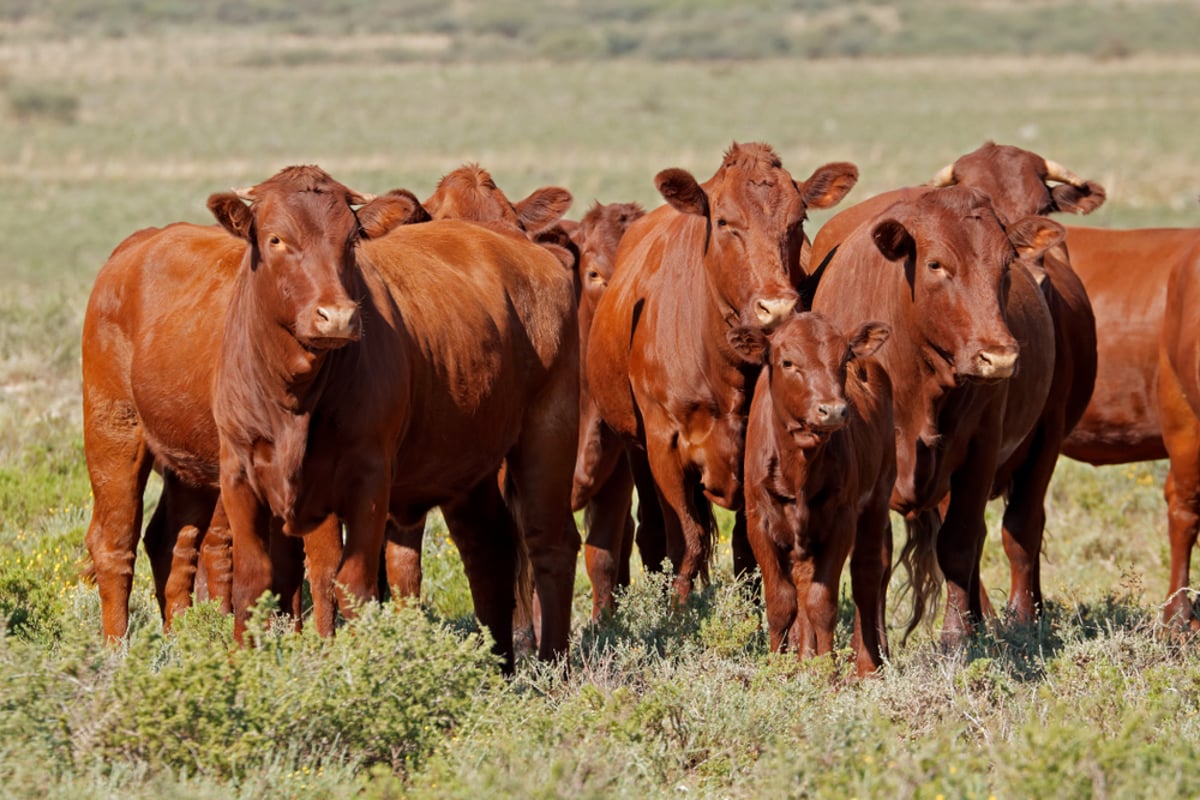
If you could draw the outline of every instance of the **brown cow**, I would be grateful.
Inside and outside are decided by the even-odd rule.
[[[780,652],[790,632],[800,658],[832,652],[842,568],[852,551],[851,578],[856,614],[854,642],[859,676],[875,671],[887,654],[885,607],[891,548],[889,501],[896,476],[896,441],[890,380],[879,362],[869,358],[887,339],[891,330],[882,323],[864,323],[849,340],[821,314],[805,313],[791,317],[767,337],[765,368],[760,372],[751,405],[746,432],[745,495],[748,538],[762,573],[771,648]]]
[[[1002,537],[1011,568],[1009,612],[1013,619],[1028,623],[1041,607],[1040,554],[1045,522],[1044,499],[1063,439],[1073,429],[1088,403],[1096,375],[1096,325],[1084,285],[1072,269],[1064,247],[1046,252],[1038,262],[1028,262],[1041,286],[1055,324],[1055,370],[1050,392],[1037,425],[997,473],[992,493],[1006,495]],[[985,192],[1003,223],[1026,216],[1061,211],[1088,214],[1105,200],[1104,190],[1092,181],[1085,181],[1058,164],[1023,149],[989,142],[940,171],[932,183],[938,186],[963,185]],[[885,193],[856,206],[834,219],[818,234],[818,246],[823,252],[858,223],[899,199],[914,199],[930,188],[916,187]],[[984,610],[991,613],[986,593],[981,599]]]
[[[103,628],[108,639],[120,638],[127,630],[128,606],[146,482],[152,465],[163,471],[163,493],[144,535],[164,624],[169,627],[173,615],[190,604],[198,549],[205,551],[210,594],[228,604],[228,534],[217,498],[219,446],[211,409],[211,386],[219,352],[221,331],[234,277],[247,249],[246,242],[217,227],[178,223],[136,232],[118,246],[98,273],[84,318],[82,343],[84,444],[93,493],[93,512],[86,539],[101,597]],[[357,212],[366,236],[380,236],[389,226],[406,223],[419,204],[410,193],[399,191],[372,201]],[[301,575],[297,567],[280,584],[294,609]],[[332,608],[320,612],[317,627],[332,629]],[[278,541],[278,548],[298,547],[298,541]]]
[[[771,329],[793,312],[799,298],[791,277],[798,271],[806,208],[826,208],[838,203],[857,180],[857,169],[849,163],[823,165],[805,182],[794,181],[769,145],[733,144],[715,175],[702,185],[684,169],[667,169],[656,175],[656,186],[668,202],[633,224],[620,243],[614,276],[595,313],[587,356],[587,380],[595,403],[608,426],[645,449],[662,506],[668,549],[675,569],[677,598],[685,599],[697,575],[706,575],[716,529],[709,500],[734,509],[740,507],[745,420],[757,367],[748,366],[735,352],[727,337],[736,326]]]
[[[1155,228],[1120,230],[1067,226],[1067,242],[1073,266],[1085,285],[1096,314],[1099,363],[1095,391],[1082,419],[1063,445],[1062,452],[1072,458],[1096,465],[1127,463],[1168,457],[1160,419],[1158,346],[1163,323],[1169,277],[1200,242],[1200,228]]]
[[[595,204],[581,220],[572,235],[579,249],[578,275],[580,286],[579,317],[581,359],[580,433],[571,506],[576,510],[584,509],[587,537],[584,548],[585,564],[592,587],[593,603],[592,618],[597,620],[603,611],[614,608],[613,588],[629,586],[631,550],[635,539],[631,507],[636,468],[639,490],[638,524],[636,538],[645,568],[656,572],[666,555],[657,494],[643,454],[615,440],[613,431],[604,424],[588,390],[586,371],[587,345],[596,308],[612,276],[619,242],[628,228],[646,213],[637,203]]]
[[[545,248],[570,269],[575,269],[577,258],[562,217],[573,201],[572,195],[564,188],[552,186],[536,189],[525,198],[514,204],[496,184],[489,172],[476,164],[466,164],[445,175],[420,210],[426,217],[416,221],[454,219],[481,224],[494,230],[529,238]],[[403,526],[391,520],[387,529],[381,592],[393,588],[400,597],[419,597],[422,577],[421,553],[426,520],[422,517]],[[522,644],[536,641],[537,599],[522,598],[518,604],[517,635]]]
[[[333,517],[344,521],[347,541],[339,565],[328,558],[310,570],[335,570],[339,587],[358,599],[376,597],[380,553],[389,512],[403,525],[439,505],[463,558],[478,616],[490,630],[509,670],[512,666],[512,618],[519,532],[527,545],[544,614],[540,656],[552,658],[566,649],[577,540],[570,540],[570,483],[578,419],[578,359],[572,278],[549,253],[524,239],[454,220],[399,227],[386,236],[352,246],[295,252],[296,244],[311,242],[314,227],[326,230],[320,241],[333,244],[357,230],[344,193],[316,191],[283,207],[271,182],[254,188],[249,208],[234,195],[213,195],[208,204],[220,223],[252,244],[235,280],[214,392],[214,412],[221,438],[221,491],[233,538],[235,634],[242,635],[249,607],[272,583],[272,560],[261,537],[263,516],[279,516],[288,535],[308,535]],[[495,477],[502,460],[508,463],[503,497]]]
[[[1043,412],[1053,376],[1053,321],[1043,294],[1027,265],[1062,240],[1062,226],[1043,217],[1024,217],[1003,227],[985,194],[958,186],[932,190],[898,201],[855,229],[831,252],[818,235],[812,258],[824,268],[812,305],[846,331],[874,318],[892,325],[892,339],[879,356],[894,385],[898,476],[890,505],[909,523],[909,540],[901,557],[914,577],[914,627],[937,591],[933,555],[946,579],[948,591],[943,637],[951,642],[966,634],[983,612],[979,584],[979,561],[986,532],[984,512],[997,470],[1017,451]],[[948,495],[944,522],[938,530],[937,508]]]
[[[1190,559],[1200,525],[1200,335],[1200,240],[1200,236],[1190,251],[1174,262],[1166,292],[1166,305],[1160,339],[1158,381],[1158,406],[1163,440],[1170,458],[1170,465],[1165,488],[1168,510],[1171,562],[1169,588],[1164,618],[1170,623],[1200,631],[1200,621],[1194,617],[1190,590]]]

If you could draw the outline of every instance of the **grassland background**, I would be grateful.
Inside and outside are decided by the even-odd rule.
[[[90,502],[80,436],[78,329],[94,275],[113,247],[135,229],[184,219],[207,223],[208,194],[263,179],[289,163],[317,163],[363,192],[404,186],[425,197],[442,174],[465,162],[480,162],[513,198],[550,183],[571,189],[577,217],[594,200],[658,204],[651,178],[662,167],[681,166],[706,179],[731,141],[770,141],[799,178],[830,159],[855,161],[862,176],[846,205],[897,185],[916,183],[987,139],[1029,147],[1108,187],[1109,202],[1090,218],[1061,221],[1116,227],[1195,224],[1200,214],[1195,120],[1200,119],[1200,6],[1184,2],[802,3],[650,2],[230,3],[18,1],[0,7],[0,606],[10,625],[0,657],[0,793],[23,795],[386,796],[621,794],[945,796],[1196,794],[1200,690],[1194,645],[1156,630],[1167,565],[1162,463],[1095,469],[1063,460],[1052,488],[1044,582],[1052,602],[1045,622],[1031,630],[996,627],[959,654],[942,654],[924,632],[894,647],[896,662],[882,680],[832,690],[831,665],[801,668],[766,654],[751,611],[731,591],[725,552],[717,583],[680,620],[667,617],[645,578],[618,620],[577,635],[567,677],[526,665],[517,681],[498,686],[462,637],[438,633],[470,629],[469,601],[452,549],[440,531],[427,544],[426,615],[407,633],[384,621],[370,623],[383,651],[340,636],[333,656],[313,642],[229,657],[223,621],[203,615],[176,640],[157,637],[150,585],[140,569],[129,653],[102,650],[95,592],[76,577]],[[384,659],[392,655],[426,676],[377,671],[429,692],[387,701],[330,690],[323,706],[307,694],[282,707],[261,658],[320,673],[331,660]],[[171,725],[150,723],[161,708],[206,695],[213,674],[239,689]],[[1008,582],[1002,551],[993,539],[985,555],[985,579],[999,605]],[[343,731],[335,743],[277,721],[284,716]],[[375,729],[344,710],[357,704],[396,724]],[[578,620],[585,618],[587,584],[580,570]],[[462,700],[448,712],[433,697]],[[405,635],[430,647],[403,649]]]

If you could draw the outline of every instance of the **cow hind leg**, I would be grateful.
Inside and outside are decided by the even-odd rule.
[[[407,523],[402,523],[393,517],[389,517],[385,533],[384,580],[386,587],[399,598],[408,599],[419,599],[423,575],[421,558],[426,518],[423,514],[418,521]],[[385,587],[381,587],[381,596]]]
[[[142,522],[142,498],[152,463],[137,420],[127,425],[105,425],[85,420],[85,450],[93,494],[93,508],[85,541],[91,561],[90,573],[97,585],[100,595],[103,632],[107,640],[114,641],[125,636],[128,627],[129,607],[137,548]]]
[[[460,554],[472,596],[476,616],[493,637],[493,651],[502,658],[504,671],[509,674],[514,670],[513,615],[516,604],[515,584],[518,578],[517,530],[493,477],[489,476],[463,498],[441,507],[448,531]]]
[[[1040,578],[1040,559],[1046,518],[1044,500],[1053,473],[1062,439],[1061,425],[1048,426],[1044,420],[1033,433],[1032,447],[1025,461],[1015,471],[1009,488],[1008,499],[1003,518],[1003,545],[1010,564],[1011,584],[1008,605],[1010,618],[1020,624],[1030,624],[1041,611],[1043,599]]]
[[[1168,594],[1164,612],[1165,621],[1176,626],[1196,628],[1200,625],[1193,615],[1193,605],[1190,595],[1190,560],[1200,526],[1200,423],[1188,405],[1176,378],[1167,364],[1160,369],[1160,417],[1163,429],[1163,437],[1170,460],[1164,493],[1168,509],[1168,528],[1170,547],[1170,568]]]
[[[597,620],[604,611],[612,611],[614,607],[613,589],[621,585],[628,585],[629,579],[628,559],[632,548],[633,528],[631,512],[633,482],[628,469],[616,469],[595,492],[585,511],[586,542],[584,546],[585,564],[592,587],[593,602],[592,619]]]

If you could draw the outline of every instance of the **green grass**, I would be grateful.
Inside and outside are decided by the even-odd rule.
[[[1177,4],[1096,5],[1103,21],[1123,14],[1130,58],[1095,60],[1090,49],[1046,44],[1079,30],[1074,3],[1045,6],[1054,24],[1025,32],[1033,51],[1083,53],[1069,57],[964,58],[926,55],[926,38],[867,41],[868,48],[908,46],[913,58],[666,60],[664,28],[694,6],[702,23],[742,13],[727,3],[558,4],[536,36],[549,38],[565,8],[595,23],[570,30],[590,47],[626,47],[625,59],[600,62],[554,56],[575,46],[559,26],[556,39],[496,38],[511,4],[412,4],[418,20],[383,19],[369,37],[345,38],[280,33],[313,21],[307,6],[256,2],[277,16],[217,31],[74,40],[26,21],[0,30],[0,794],[57,797],[473,797],[486,794],[523,796],[1195,796],[1199,742],[1195,643],[1158,627],[1168,561],[1160,463],[1098,469],[1063,460],[1051,488],[1043,582],[1049,600],[1046,618],[1027,630],[999,622],[948,654],[920,629],[906,646],[898,636],[907,613],[898,583],[892,590],[893,661],[876,681],[847,681],[849,603],[844,599],[838,658],[802,665],[767,653],[757,613],[736,589],[726,539],[720,549],[714,584],[673,613],[664,599],[666,586],[639,568],[619,614],[599,627],[585,626],[590,600],[581,563],[576,587],[575,620],[568,671],[523,662],[512,682],[495,681],[475,629],[460,561],[436,517],[426,538],[424,601],[421,611],[370,613],[330,641],[273,635],[261,649],[235,650],[227,620],[198,608],[172,636],[161,636],[145,558],[138,562],[129,646],[111,652],[102,646],[95,589],[81,581],[82,540],[91,506],[80,437],[79,328],[93,277],[113,247],[128,233],[180,219],[208,222],[204,201],[214,191],[256,182],[290,163],[320,163],[351,186],[376,193],[401,185],[427,197],[443,173],[478,160],[514,198],[548,183],[567,186],[579,216],[594,199],[658,205],[652,175],[669,165],[691,168],[702,180],[734,139],[770,141],[801,179],[824,161],[858,163],[862,179],[846,203],[924,179],[986,139],[1023,145],[1102,183],[1109,203],[1085,221],[1127,227],[1196,224],[1199,174],[1194,163],[1200,58],[1144,54],[1145,19],[1178,10]],[[130,25],[129,17],[89,21],[89,2],[26,4],[64,33]],[[420,54],[408,33],[469,37],[475,48],[463,60]],[[984,552],[984,581],[999,608],[1008,590],[1007,565],[995,535]],[[854,17],[836,24],[836,3],[804,5],[803,14],[825,14],[831,47],[846,48]],[[944,36],[967,45],[977,28],[968,13],[942,18]],[[177,26],[210,4],[162,4]],[[917,3],[899,5],[901,33],[931,11]],[[1023,4],[989,4],[1015,31]],[[72,113],[21,113],[11,101],[62,109],[75,97]],[[736,46],[735,30],[711,47]]]

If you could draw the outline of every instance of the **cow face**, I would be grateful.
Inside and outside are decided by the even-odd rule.
[[[708,223],[704,264],[724,316],[730,323],[770,330],[790,315],[800,299],[791,279],[799,273],[800,253],[804,243],[803,225],[808,208],[828,208],[841,200],[857,180],[857,169],[851,164],[839,163],[822,166],[805,182],[794,181],[772,149],[764,144],[732,145],[716,175],[701,186],[690,173],[680,169],[663,170],[656,178],[656,185],[667,202],[679,212],[704,217]]]
[[[928,362],[947,385],[963,379],[988,382],[1010,378],[1017,369],[1019,348],[1003,316],[1012,263],[1021,255],[1032,255],[1036,248],[1052,240],[1054,227],[1061,236],[1062,227],[1044,218],[1031,218],[1020,227],[1019,245],[1006,233],[984,195],[963,187],[951,187],[926,193],[914,201],[896,204],[872,229],[873,242],[885,257],[903,267],[911,322]]]
[[[316,167],[290,167],[249,190],[211,195],[207,204],[216,218],[229,232],[249,242],[248,272],[243,278],[252,282],[252,290],[263,313],[292,334],[303,346],[315,350],[333,349],[360,339],[362,322],[353,287],[355,264],[354,250],[360,235],[359,223],[351,206],[364,204],[367,200],[331,178],[328,174]]]
[[[580,317],[590,319],[613,273],[616,252],[622,236],[631,224],[644,215],[643,209],[637,203],[627,203],[602,205],[597,203],[588,211],[572,234],[572,238],[579,250],[578,273],[581,290],[579,306]]]
[[[770,335],[767,365],[769,390],[777,419],[798,447],[811,447],[821,443],[833,432],[845,426],[849,414],[845,393],[847,366],[852,360],[872,355],[890,337],[891,327],[881,322],[865,322],[848,340],[831,321],[819,314],[807,313],[792,316]]]
[[[962,185],[977,189],[989,196],[998,215],[1005,223],[1025,216],[1062,212],[1087,214],[1099,207],[1106,198],[1105,190],[1093,181],[1085,181],[1056,163],[1024,149],[989,142],[973,152],[963,156],[940,172],[932,182],[935,186]]]
[[[559,221],[569,208],[573,198],[567,190],[559,187],[542,187],[515,204],[500,190],[488,172],[477,165],[471,164],[459,168],[445,175],[424,205],[433,220],[453,219],[492,224],[533,235],[546,230]]]

